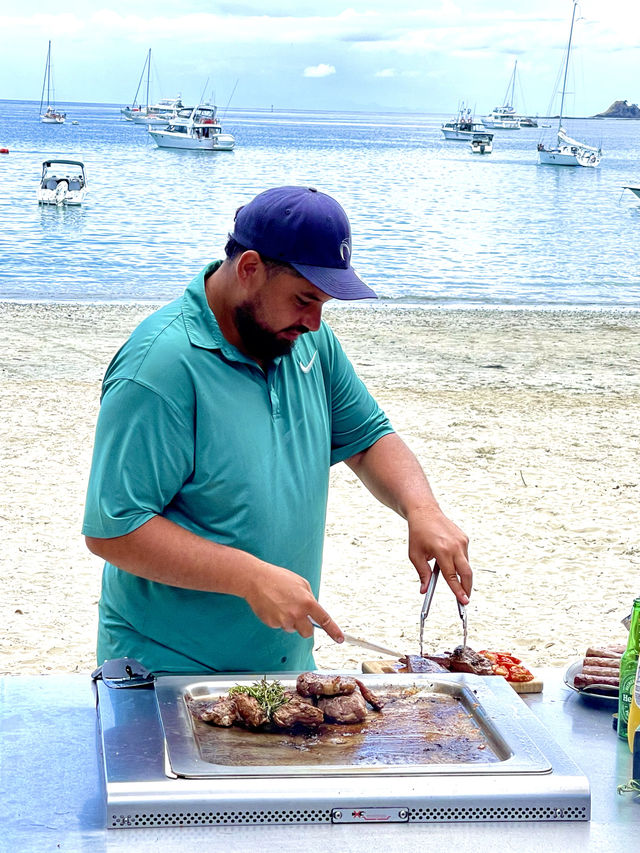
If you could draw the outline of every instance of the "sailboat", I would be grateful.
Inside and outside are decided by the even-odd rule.
[[[51,41],[49,39],[47,56],[40,106],[40,121],[44,123],[55,124],[61,124],[65,122],[66,114],[55,109],[55,96],[53,90],[51,68]],[[43,113],[43,108],[45,104],[45,87],[46,89],[46,109]]]
[[[151,50],[149,48],[132,105],[121,108],[121,113],[126,119],[139,124],[167,125],[169,119],[173,117],[183,105],[180,97],[162,99],[156,104],[149,105],[149,99],[151,68]],[[144,107],[138,103],[138,95],[146,75],[146,101]]]
[[[517,64],[517,59],[505,94],[503,105],[495,107],[489,115],[481,118],[483,125],[488,128],[505,130],[512,129],[520,129],[521,125],[520,118],[517,114],[513,106]]]
[[[568,44],[564,64],[562,91],[557,133],[557,146],[545,146],[541,141],[538,145],[539,162],[543,164],[569,166],[595,167],[601,162],[602,150],[578,141],[568,136],[563,126],[563,116],[567,77],[577,4],[577,0],[574,1]]]

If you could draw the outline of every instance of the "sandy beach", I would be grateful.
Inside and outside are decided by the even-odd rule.
[[[469,610],[469,644],[475,648],[500,648],[517,652],[530,667],[568,664],[593,644],[627,641],[622,622],[640,588],[640,313],[607,311],[451,310],[407,306],[330,304],[325,313],[361,375],[424,466],[444,510],[468,533],[475,582]],[[0,612],[1,624],[0,673],[11,674],[90,672],[95,665],[94,648],[101,563],[86,550],[80,530],[102,376],[111,357],[132,328],[153,309],[149,305],[1,304],[4,352],[0,365]],[[406,556],[405,523],[375,501],[343,464],[333,469],[321,601],[345,631],[407,653],[417,653],[420,597],[417,577]],[[435,651],[460,643],[462,629],[453,597],[441,581],[427,625],[425,645]],[[316,662],[322,668],[358,669],[362,660],[383,657],[316,636]]]

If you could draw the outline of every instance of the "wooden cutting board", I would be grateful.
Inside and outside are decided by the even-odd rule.
[[[373,673],[377,674],[398,672],[402,666],[398,660],[381,660],[379,661],[363,661],[361,665],[363,673]],[[539,693],[543,691],[543,681],[534,674],[534,680],[527,682],[507,682],[518,694],[533,693]],[[503,676],[491,676],[500,678]]]

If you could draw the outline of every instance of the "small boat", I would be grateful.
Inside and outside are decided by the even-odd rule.
[[[525,127],[537,127],[538,125],[536,120],[528,116],[517,114],[514,105],[515,87],[517,75],[517,60],[514,61],[514,68],[505,95],[503,105],[495,107],[489,114],[481,119],[484,126],[490,129],[511,130],[516,130]]]
[[[160,148],[167,148],[212,151],[233,150],[235,143],[234,137],[228,133],[223,133],[221,124],[217,118],[217,108],[213,105],[202,103],[192,108],[188,107],[179,110],[176,116],[171,119],[165,128],[148,128],[149,133]]]
[[[457,115],[453,118],[441,125],[441,130],[446,140],[461,141],[469,141],[475,132],[483,130],[483,125],[475,122],[473,118],[471,108],[466,108],[463,103],[459,109]]]
[[[40,122],[50,124],[63,124],[66,118],[66,114],[56,109],[55,104],[55,97],[53,89],[51,66],[51,40],[48,41],[48,48],[40,106]],[[43,108],[46,104],[46,109],[43,113]],[[46,89],[46,101],[45,100],[45,87]]]
[[[82,205],[88,191],[84,166],[83,162],[72,160],[60,159],[58,160],[45,160],[42,165],[42,173],[40,183],[36,193],[37,200],[40,204],[61,205]]]
[[[180,97],[162,99],[155,104],[149,104],[150,81],[151,71],[151,50],[149,48],[132,105],[121,108],[120,112],[126,119],[136,124],[165,126],[170,118],[176,115],[177,111],[184,106]],[[146,76],[146,105],[138,104],[138,94]]]
[[[480,132],[474,134],[470,142],[471,153],[488,154],[492,152],[492,144],[493,134]]]
[[[598,166],[602,157],[602,151],[600,147],[590,146],[569,137],[563,127],[563,112],[572,39],[576,12],[577,0],[574,0],[573,12],[571,22],[568,45],[564,61],[564,71],[556,145],[545,146],[543,142],[539,142],[537,147],[540,164],[563,166],[571,166],[594,167]]]
[[[629,190],[635,195],[640,198],[640,186],[630,185],[625,185],[624,184],[623,189],[627,189]]]

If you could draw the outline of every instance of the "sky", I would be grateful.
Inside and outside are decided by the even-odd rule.
[[[462,101],[480,116],[504,101],[516,59],[517,71],[514,104],[519,112],[544,115],[553,112],[553,101],[566,48],[573,5],[572,0],[343,0],[242,0],[222,2],[211,0],[60,0],[54,3],[32,0],[12,4],[0,2],[0,99],[40,100],[48,41],[52,41],[52,67],[57,102],[129,103],[133,100],[148,49],[152,50],[151,100],[181,94],[185,102],[193,103],[203,96],[226,108],[386,111],[453,114]],[[581,0],[577,11],[567,105],[569,115],[591,115],[604,110],[615,100],[640,101],[640,5],[632,0]]]

